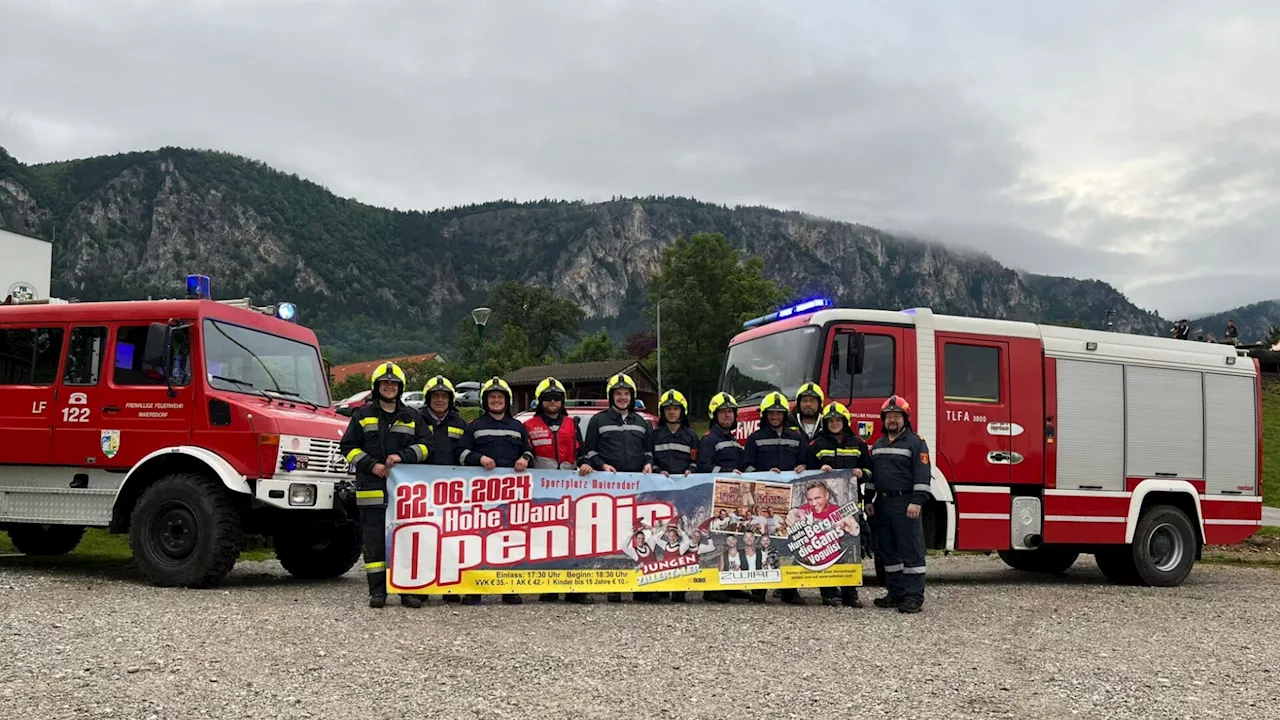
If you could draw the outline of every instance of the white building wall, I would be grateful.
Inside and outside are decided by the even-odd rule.
[[[6,297],[17,292],[30,293],[34,290],[35,299],[48,299],[50,295],[52,245],[48,241],[19,234],[0,229],[0,302]]]

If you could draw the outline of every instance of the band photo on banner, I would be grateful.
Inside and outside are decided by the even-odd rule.
[[[674,476],[633,473],[597,473],[584,477],[571,470],[499,470],[477,476],[472,468],[398,464],[388,477],[387,532],[387,592],[402,594],[470,594],[587,592],[752,590],[862,585],[858,487],[851,470]]]

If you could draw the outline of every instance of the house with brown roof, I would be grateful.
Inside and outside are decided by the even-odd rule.
[[[655,380],[636,358],[608,361],[525,367],[507,374],[504,378],[511,387],[514,397],[514,407],[518,410],[527,409],[534,398],[534,392],[538,384],[549,376],[555,377],[566,386],[568,399],[606,399],[605,391],[609,378],[620,372],[628,374],[637,385],[638,397],[650,412],[656,412],[658,397],[658,388]]]
[[[407,370],[407,366],[415,366],[434,359],[445,363],[444,358],[436,353],[426,353],[424,354],[394,358],[379,359],[346,364],[332,367],[331,372],[335,384],[340,383],[354,375],[361,374],[368,378],[379,365],[385,362],[392,362]]]

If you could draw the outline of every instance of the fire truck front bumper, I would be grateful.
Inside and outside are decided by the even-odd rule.
[[[253,498],[258,502],[268,506],[288,510],[330,510],[343,504],[339,485],[348,483],[319,473],[291,472],[286,479],[262,479],[257,481]]]

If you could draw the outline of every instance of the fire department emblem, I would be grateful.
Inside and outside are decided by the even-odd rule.
[[[874,424],[870,421],[858,421],[857,428],[859,436],[866,438],[870,437],[874,431]]]
[[[32,301],[38,299],[38,293],[34,287],[30,283],[19,281],[11,285],[8,290],[8,295],[19,301]]]
[[[103,430],[101,433],[100,444],[103,455],[109,459],[114,458],[118,452],[120,445],[120,430]]]

